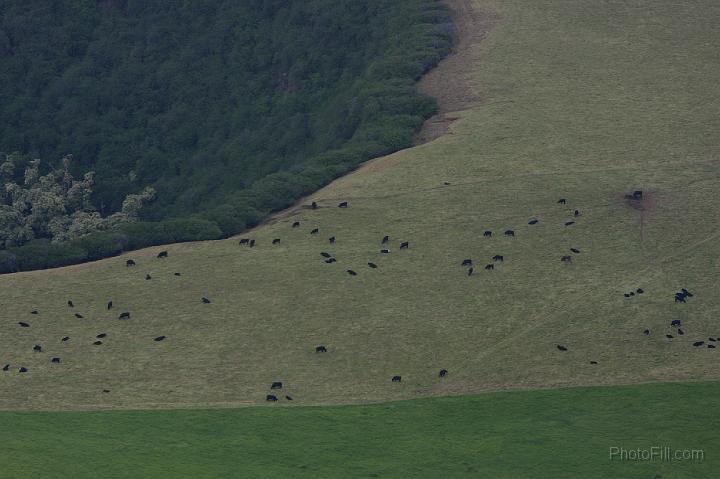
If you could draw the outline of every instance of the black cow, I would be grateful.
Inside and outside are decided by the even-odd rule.
[[[667,337],[665,338],[671,339],[675,338],[671,335],[669,334],[664,335]]]
[[[275,395],[271,395],[269,394],[267,395],[266,396],[266,401],[270,402],[274,402],[278,401],[277,397]]]
[[[4,371],[9,371],[10,365],[11,364],[5,364],[2,369]]]
[[[274,239],[273,239],[272,243],[273,245],[280,244],[280,241],[282,241],[278,238]]]
[[[380,252],[384,254],[389,254],[390,252],[390,250],[388,249],[381,249],[381,251]]]
[[[72,300],[68,300],[67,304],[68,304],[69,307],[74,307],[74,304]]]
[[[580,254],[580,250],[575,248],[570,248],[570,251],[577,254]]]
[[[716,347],[715,345],[709,344],[708,343],[707,348],[710,348],[715,349]]]
[[[287,395],[285,396],[286,400],[291,401],[294,399],[291,396]]]
[[[515,236],[515,232],[512,230],[507,230],[503,233],[507,236],[511,236],[513,237]]]
[[[255,238],[254,240],[253,238],[249,243],[249,247],[251,247],[251,248],[255,246],[256,242]]]
[[[325,263],[330,264],[335,263],[337,261],[336,259],[331,257],[331,258],[326,259],[325,262]]]
[[[504,260],[504,256],[502,255],[496,255],[492,257],[494,261],[498,261],[503,262]]]
[[[634,199],[640,200],[643,196],[643,194],[642,190],[635,190],[632,195]]]
[[[448,373],[449,372],[445,369],[441,369],[439,372],[439,377],[445,377]]]
[[[311,204],[311,208],[314,210],[318,208],[318,206],[316,202],[314,200]]]
[[[346,201],[339,203],[338,206],[340,208],[347,208],[348,206],[348,202]]]
[[[135,266],[136,264],[134,260],[130,259],[126,261],[126,266],[128,267]]]
[[[684,331],[681,329],[679,327],[677,331],[679,335],[684,335]]]
[[[240,246],[241,245],[247,244],[249,243],[249,239],[245,238],[244,238],[239,241]]]
[[[205,304],[210,304],[211,302],[208,298],[204,297],[202,297],[202,302]]]
[[[687,297],[693,297],[694,295],[686,289],[684,288],[681,289],[681,290],[683,294]]]
[[[409,242],[402,242],[400,245],[400,249],[408,249],[409,247]]]
[[[492,231],[488,230],[486,230],[485,232],[484,230],[483,236],[486,237],[491,237],[492,235]]]
[[[575,209],[574,212],[574,216],[576,217],[580,216],[580,214],[579,210]]]
[[[331,254],[326,252],[321,252],[320,255],[326,258],[330,258],[331,256]]]
[[[529,221],[528,222],[529,225],[534,225],[538,223],[538,220],[537,219],[533,219]]]
[[[313,234],[318,234],[319,232],[319,228],[313,228],[315,229],[311,230],[310,234],[315,235]]]
[[[158,253],[157,258],[167,258],[168,256],[168,252],[166,251],[162,251]]]
[[[145,279],[146,280],[151,280],[152,278],[150,274],[146,274]],[[176,273],[176,275],[180,275],[178,274]]]
[[[101,333],[97,335],[96,338],[105,338],[107,335],[107,333]]]
[[[292,228],[298,228],[300,226],[300,222],[298,221],[297,221],[292,224]]]
[[[680,326],[681,324],[681,320],[677,319],[671,321],[671,327]]]
[[[24,328],[28,328],[31,326],[28,323],[24,322],[18,322],[19,325]]]
[[[83,319],[84,317],[83,315],[79,313],[75,313],[75,317],[79,319]]]
[[[708,338],[709,340],[710,341],[716,342],[716,338],[711,337]]]
[[[36,352],[42,352],[42,348],[41,346],[36,344],[36,345],[33,346],[33,351]]]
[[[393,382],[401,382],[401,376],[397,375],[395,376],[393,376],[391,380]]]
[[[32,310],[31,313],[32,314],[36,315],[39,314],[38,310]]]
[[[630,292],[629,294],[630,296],[634,296],[636,294],[634,292]]]
[[[572,262],[572,257],[570,256],[562,256],[561,258],[561,262],[568,262],[568,263]]]
[[[277,382],[272,382],[271,387],[271,389],[275,390],[276,389],[282,389],[283,385],[281,381],[280,383],[279,381]]]
[[[65,336],[60,340],[63,342],[67,341],[71,338],[69,336]]]
[[[693,346],[698,347],[702,346],[704,343],[705,345],[704,341],[697,341],[693,343]]]
[[[461,266],[469,266],[473,264],[472,261],[472,259],[464,259],[461,264]]]
[[[109,301],[107,304],[107,310],[108,310],[112,309],[113,305],[113,301]]]
[[[562,198],[557,201],[558,204],[566,204],[566,202],[567,202],[565,198]]]
[[[376,264],[372,262],[368,262],[368,265],[369,267],[374,269],[378,267],[377,266]]]
[[[384,236],[381,242],[381,244],[385,244],[388,243],[389,239],[389,236],[387,235],[385,236]]]
[[[650,334],[650,330],[649,329],[645,329],[644,332],[645,335],[649,335]]]
[[[96,341],[92,344],[95,345],[102,345],[103,343],[103,342],[99,340],[97,341]]]
[[[348,274],[352,276],[356,276],[358,274],[354,271],[349,269],[347,270],[346,270]]]
[[[487,270],[494,270],[495,267],[494,264],[487,264],[484,269]]]
[[[334,244],[336,242],[336,238],[337,237],[333,236],[329,238],[329,242],[332,244]]]
[[[126,319],[130,319],[130,312],[123,312],[119,315],[118,319],[122,320]]]
[[[575,223],[574,221],[567,221],[566,223],[565,221],[565,226],[569,226]]]
[[[166,337],[165,335],[161,335],[161,336],[156,337],[155,336],[154,341],[158,342],[162,341],[167,338]]]
[[[325,346],[321,345],[315,348],[315,352],[318,353],[323,353],[327,352],[327,350]]]
[[[645,291],[641,288],[639,288],[635,291],[639,294],[643,294],[644,292]]]
[[[685,295],[684,295],[680,293],[676,293],[674,301],[677,303],[677,302],[686,303]]]
[[[20,373],[24,373],[28,371],[29,370],[25,367],[20,367],[18,372]]]
[[[566,351],[568,350],[567,347],[560,345],[556,345],[557,349],[560,351]]]
[[[60,358],[58,357],[54,357],[51,359],[51,363],[56,363],[56,364],[61,362]]]
[[[474,272],[474,268],[472,267],[471,266],[468,270],[468,276],[472,276],[473,272]]]
[[[624,297],[629,298],[630,296],[628,293],[624,293]]]
[[[110,390],[106,389],[104,389],[103,388],[102,393],[110,393]]]

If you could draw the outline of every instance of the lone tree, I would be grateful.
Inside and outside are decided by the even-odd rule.
[[[81,237],[95,231],[113,229],[122,224],[137,221],[142,206],[155,198],[155,191],[148,187],[139,194],[128,195],[123,202],[121,211],[103,218],[91,202],[92,189],[94,182],[94,172],[85,173],[82,179],[75,179],[70,172],[72,156],[63,157],[61,168],[53,170],[45,175],[40,175],[40,160],[36,159],[29,162],[25,169],[21,185],[15,179],[16,168],[15,162],[20,159],[19,155],[6,155],[0,165],[0,179],[2,183],[2,200],[0,204],[0,248],[18,246],[37,238],[48,238],[55,242],[67,241]]]

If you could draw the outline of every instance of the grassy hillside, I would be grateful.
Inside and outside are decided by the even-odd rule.
[[[4,451],[0,459],[3,476],[19,479],[41,477],[95,478],[100,470],[105,478],[243,477],[284,478],[346,477],[351,478],[473,478],[482,477],[522,479],[631,478],[710,478],[719,466],[717,428],[719,383],[685,385],[669,384],[605,388],[584,388],[429,399],[380,405],[319,408],[157,411],[29,413],[0,413],[0,437]],[[610,461],[610,447],[650,449],[655,446],[704,451],[704,461]]]

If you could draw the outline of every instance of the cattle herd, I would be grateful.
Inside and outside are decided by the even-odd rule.
[[[63,350],[61,344],[71,341],[70,336],[63,336],[58,340],[50,340],[45,344],[33,344],[32,351],[38,354],[45,354],[47,349],[51,350],[50,363],[56,365],[61,364],[61,357],[58,352]],[[484,270],[492,271],[507,261],[504,254],[494,254],[487,263],[480,262]],[[672,340],[676,335],[681,336],[685,335],[680,320],[675,319],[670,322],[671,331],[665,334],[666,340]],[[674,302],[682,304],[695,296],[688,289],[682,288],[674,294]],[[379,241],[379,252],[384,255],[391,254],[391,235],[384,235]],[[696,340],[692,342],[693,348],[705,347],[715,349],[718,338],[708,336],[707,340]],[[461,267],[466,268],[466,276],[472,276],[475,272],[475,261],[471,258],[463,258],[459,263]],[[99,332],[93,339],[92,346],[102,346],[104,341],[111,339],[107,332]],[[568,249],[573,255],[561,255],[560,261],[567,264],[572,264],[573,256],[581,254],[580,249],[573,247]],[[330,252],[320,250],[319,255],[326,264],[337,263],[337,258]],[[644,288],[636,288],[623,294],[627,300],[645,293]],[[572,226],[581,215],[579,209],[572,209],[571,212],[574,219],[563,222],[565,226]],[[252,248],[256,246],[256,240],[251,238],[241,238],[238,244]],[[269,389],[273,391],[283,390],[283,381],[272,381]],[[642,190],[625,196],[632,201],[642,201]],[[410,241],[398,241],[398,251],[411,249]],[[118,316],[118,320],[131,320],[131,311],[121,311]],[[33,323],[29,320],[17,321],[19,328],[31,328]],[[328,353],[328,348],[324,345],[316,345],[315,354]],[[510,238],[516,238],[516,231],[512,229],[504,229],[503,235]],[[18,373],[29,373],[29,368],[25,365],[14,365]],[[276,392],[265,396],[266,401],[277,402],[279,397]],[[169,338],[165,335],[159,335],[147,339],[156,342],[161,342]],[[555,344],[557,351],[564,352],[569,351],[569,346],[561,344]],[[126,268],[134,268],[138,264],[132,259],[128,259],[125,263]],[[352,277],[358,276],[358,271],[346,267],[345,272]],[[401,383],[402,375],[394,375],[390,378],[392,383]],[[169,257],[167,250],[157,254],[157,259],[162,260]],[[533,218],[527,222],[531,227],[539,224],[541,219]],[[441,369],[438,374],[439,379],[448,376],[448,369]],[[493,238],[493,230],[484,230],[483,238]],[[9,373],[13,368],[13,364],[5,364],[1,370]],[[378,263],[367,262],[367,266],[372,270],[379,269]],[[320,227],[315,227],[310,230],[310,235],[320,235]],[[301,228],[301,221],[294,221],[291,226],[292,230]],[[108,312],[115,307],[111,299],[105,304]],[[328,244],[334,245],[337,240],[336,236],[329,236]],[[211,299],[201,296],[200,301],[204,304],[211,304]],[[76,309],[73,300],[67,300],[67,308]],[[349,204],[346,200],[337,205],[341,208],[348,208]],[[79,312],[73,312],[74,317],[81,320],[85,317]],[[567,199],[561,198],[556,202],[561,205],[567,205]],[[278,246],[281,242],[281,238],[274,238],[271,243]],[[317,202],[312,202],[309,209],[318,210]],[[650,329],[645,329],[643,333],[646,337],[651,335]],[[29,314],[40,315],[39,310],[33,309]],[[284,394],[285,400],[292,401],[294,397]],[[151,276],[146,273],[145,280],[152,280]],[[103,389],[102,393],[109,393],[109,389]],[[180,272],[175,272],[174,276],[181,276]],[[598,364],[597,361],[590,361],[591,364]]]

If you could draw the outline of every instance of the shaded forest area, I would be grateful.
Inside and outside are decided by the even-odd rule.
[[[125,198],[151,187],[156,193],[154,200],[141,208],[139,221],[62,243],[40,239],[0,252],[0,272],[57,266],[109,256],[128,249],[169,242],[217,238],[237,233],[356,167],[360,162],[410,146],[413,134],[435,110],[435,100],[416,94],[413,83],[450,51],[453,29],[446,10],[435,0],[160,0],[9,0],[0,3],[0,152],[19,152],[26,163],[15,161],[17,175],[36,157],[51,169],[71,153],[73,174],[77,177],[94,171],[93,206],[103,217],[119,212]]]

